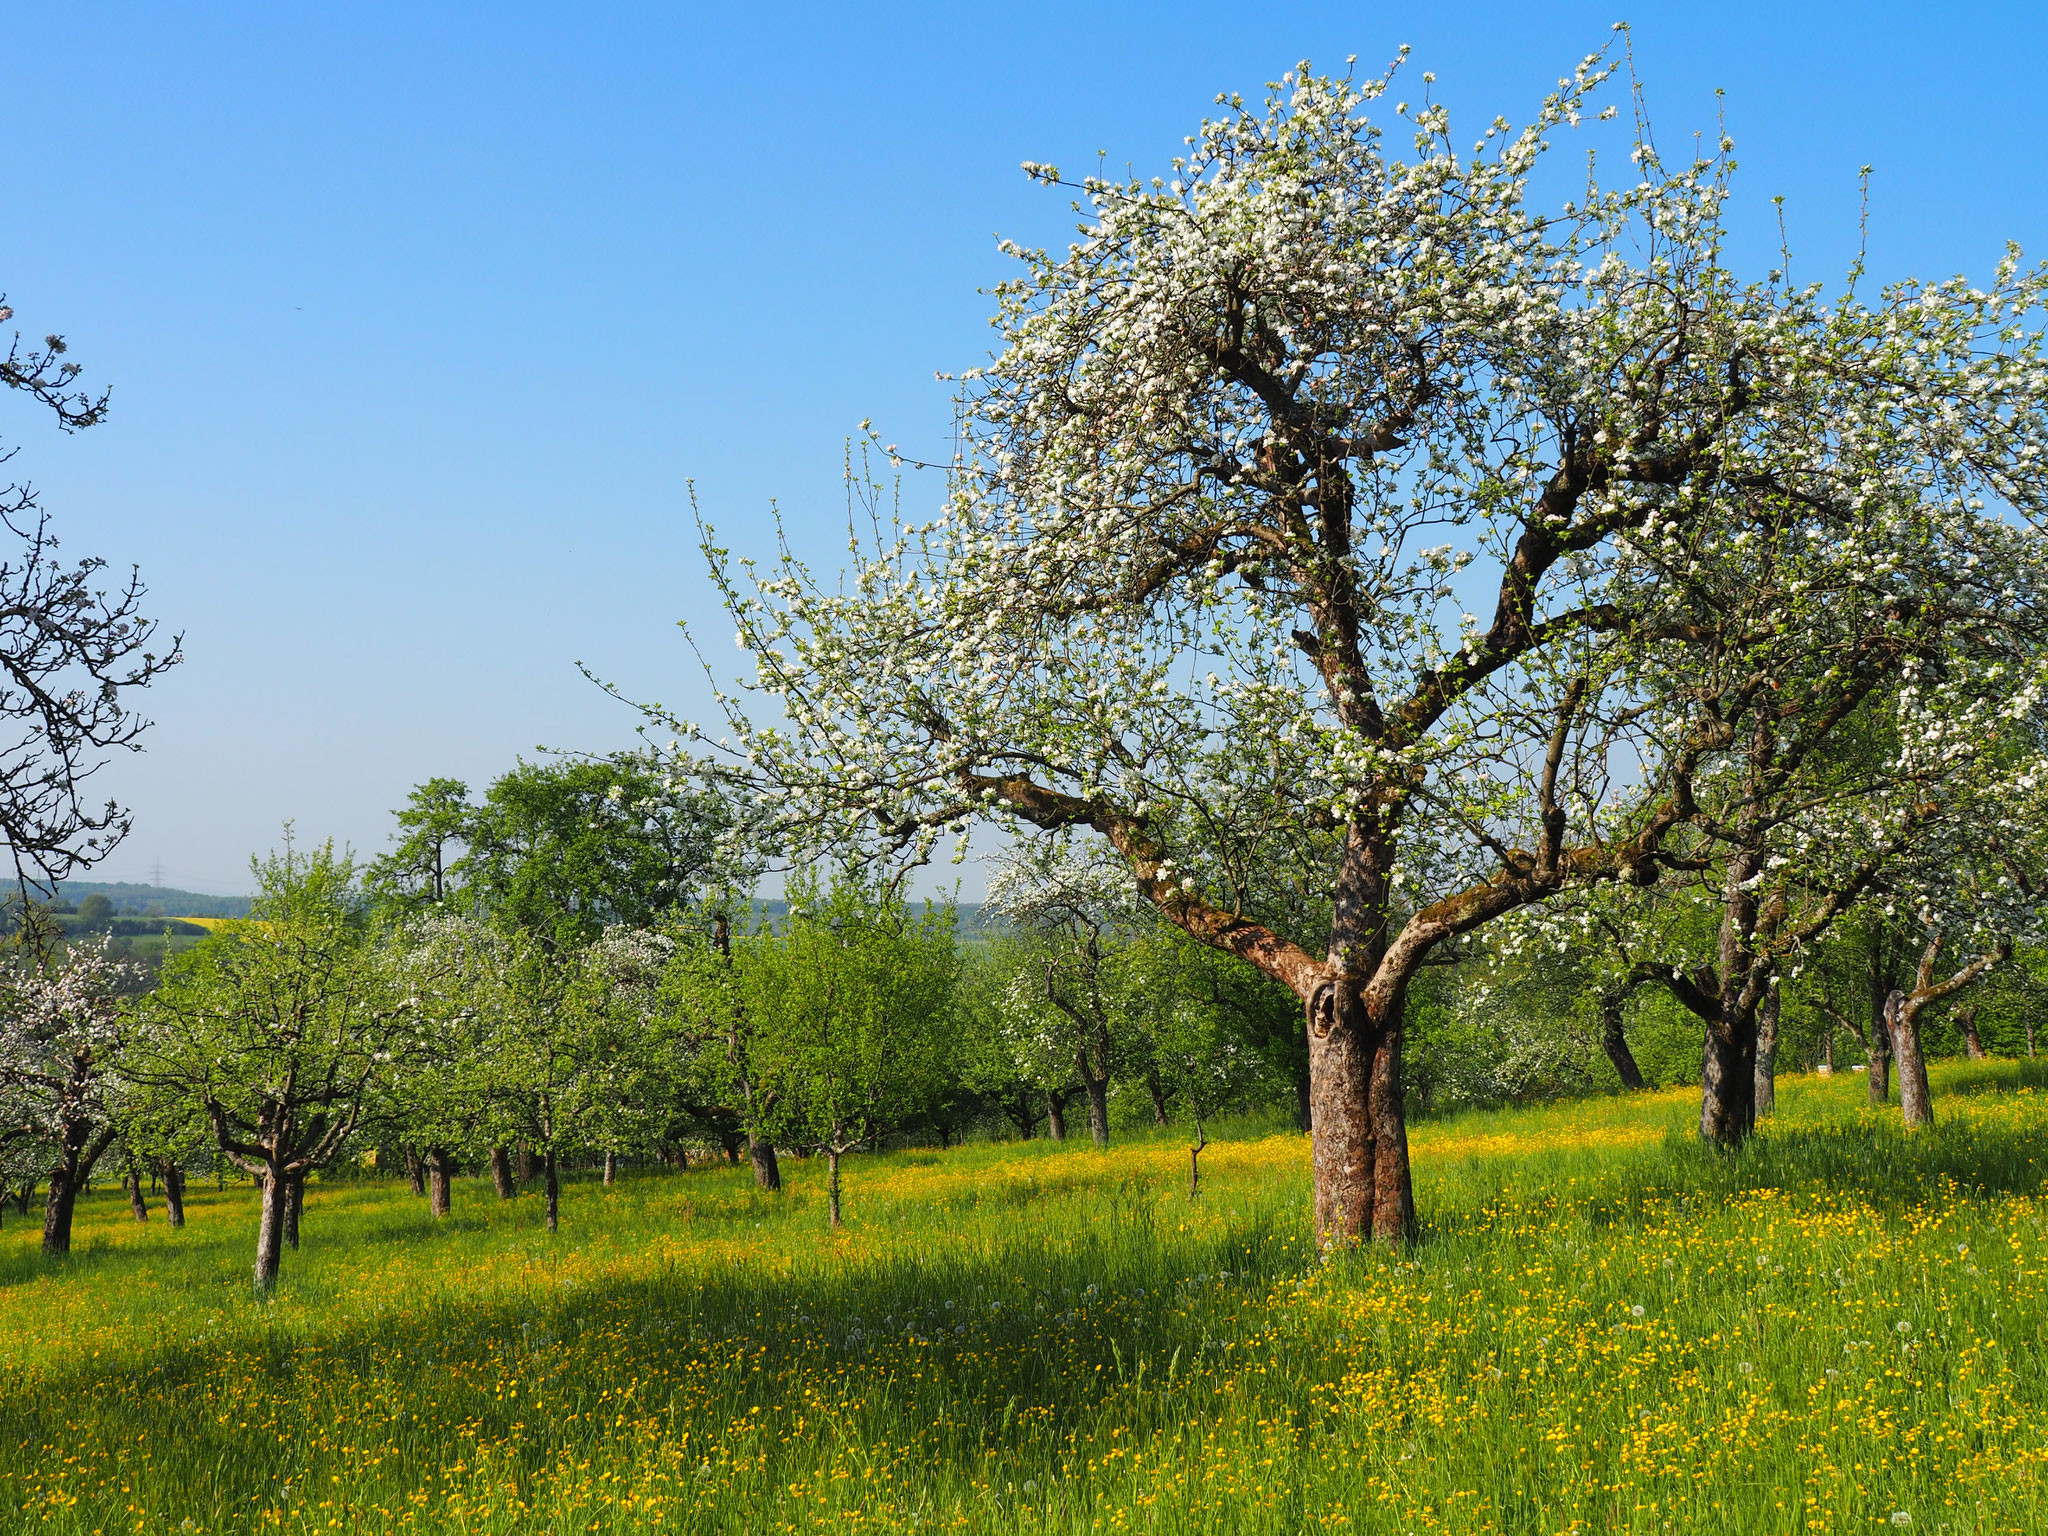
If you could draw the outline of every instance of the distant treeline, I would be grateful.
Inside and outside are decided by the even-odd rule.
[[[105,895],[116,918],[167,917],[200,917],[231,918],[248,916],[252,904],[249,897],[210,895],[152,885],[113,882],[63,881],[57,886],[54,897],[55,909],[77,908],[89,895]]]

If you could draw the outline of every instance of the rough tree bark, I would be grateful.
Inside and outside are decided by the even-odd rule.
[[[771,1141],[751,1134],[748,1139],[748,1150],[757,1188],[774,1192],[784,1187],[776,1149]]]
[[[304,1186],[306,1173],[302,1170],[288,1173],[283,1178],[284,1192],[282,1225],[283,1241],[295,1253],[299,1248]]]
[[[1775,1106],[1775,1075],[1781,1007],[1780,990],[1774,985],[1768,992],[1759,1010],[1755,1070],[1754,1100],[1756,1113],[1759,1117],[1772,1113]]]
[[[509,1150],[502,1146],[492,1148],[490,1156],[490,1167],[496,1196],[501,1200],[513,1199],[517,1193]]]
[[[614,1186],[616,1174],[616,1154],[611,1150],[607,1150],[604,1155],[602,1180],[605,1187]]]
[[[427,1175],[430,1213],[437,1220],[450,1214],[452,1203],[451,1177],[453,1156],[447,1148],[430,1147],[425,1150],[424,1159]]]
[[[1625,1006],[1632,986],[1602,988],[1598,1000],[1602,1025],[1602,1048],[1614,1066],[1622,1086],[1628,1090],[1642,1090],[1646,1083],[1627,1041],[1624,1026]]]
[[[1046,1097],[1048,1112],[1048,1127],[1050,1139],[1056,1142],[1065,1142],[1067,1131],[1065,1117],[1065,1108],[1068,1095],[1066,1091],[1046,1090]]]
[[[180,1229],[184,1224],[183,1198],[185,1185],[185,1171],[173,1159],[159,1159],[156,1166],[163,1193],[167,1222],[172,1229]]]
[[[63,1126],[58,1158],[50,1170],[41,1252],[48,1256],[61,1256],[69,1253],[76,1200],[95,1163],[111,1144],[115,1133],[107,1128],[94,1135],[88,1123],[74,1121]]]
[[[279,1274],[289,1200],[287,1181],[281,1174],[273,1172],[261,1178],[261,1205],[254,1277],[258,1291],[267,1291],[274,1285]]]
[[[1956,1019],[1963,1035],[1967,1059],[1974,1060],[1988,1059],[1976,1026],[1978,1007],[1973,1004],[1957,1009]]]
[[[1887,995],[1884,1008],[1885,1032],[1899,1066],[1900,1103],[1904,1124],[1909,1131],[1933,1123],[1931,1092],[1921,1035],[1920,1016],[1927,1007],[1966,988],[2010,957],[2011,942],[2002,940],[1940,982],[1935,975],[1945,944],[1945,934],[1933,932],[1921,955],[1910,990],[1895,987]]]
[[[407,1146],[404,1150],[406,1168],[412,1194],[424,1197],[427,1193],[425,1166],[422,1158],[416,1149]]]
[[[131,1214],[138,1223],[147,1223],[149,1215],[139,1167],[131,1163],[124,1174],[124,1182],[129,1199]]]

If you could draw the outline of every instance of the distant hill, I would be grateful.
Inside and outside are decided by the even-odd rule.
[[[151,885],[114,882],[64,881],[57,886],[56,903],[74,907],[91,894],[105,895],[118,917],[206,917],[223,918],[248,916],[252,900],[244,896],[216,896]]]

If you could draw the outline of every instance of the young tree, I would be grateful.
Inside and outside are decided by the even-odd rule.
[[[284,1245],[296,1246],[296,1210],[306,1177],[338,1158],[418,1038],[423,977],[391,966],[388,954],[375,946],[354,886],[354,863],[328,843],[304,853],[288,837],[282,850],[251,864],[259,889],[249,919],[223,923],[209,940],[167,962],[164,983],[149,1002],[130,1073],[145,1088],[178,1094],[204,1112],[220,1152],[262,1184],[254,1274],[259,1291],[275,1284]]]
[[[411,790],[407,805],[394,813],[399,829],[392,835],[396,846],[370,864],[365,877],[365,887],[376,901],[404,913],[440,906],[460,888],[453,875],[461,863],[457,850],[463,848],[471,835],[476,809],[469,803],[467,784],[451,778],[433,778]]]
[[[76,1197],[95,1166],[121,1134],[118,1074],[130,1036],[130,1020],[120,996],[131,985],[130,969],[112,957],[104,941],[96,946],[75,945],[62,962],[8,976],[0,1002],[0,1115],[40,1152],[48,1181],[42,1251],[57,1257],[69,1253]]]
[[[1309,1025],[1317,1231],[1324,1242],[1403,1238],[1413,1219],[1402,1076],[1406,996],[1430,953],[1514,909],[1591,882],[1656,880],[1698,761],[1718,744],[1684,728],[1690,696],[1659,698],[1644,659],[1699,633],[1690,568],[1740,569],[1751,540],[1801,526],[1834,539],[1920,523],[1966,532],[1980,494],[2032,517],[2043,509],[2042,275],[2004,260],[1989,285],[1894,286],[1877,301],[1736,279],[1723,264],[1727,152],[1668,168],[1639,134],[1622,187],[1538,210],[1527,194],[1547,144],[1586,118],[1608,69],[1589,58],[1519,133],[1495,123],[1469,152],[1428,99],[1393,109],[1415,152],[1403,159],[1366,115],[1393,85],[1289,73],[1261,109],[1232,99],[1167,178],[1080,182],[1087,222],[1066,253],[1016,250],[1026,271],[1001,289],[1001,354],[967,379],[953,495],[932,525],[882,529],[845,581],[817,582],[792,556],[750,580],[705,533],[705,549],[778,724],[757,724],[731,699],[727,727],[796,830],[923,853],[974,816],[1098,832],[1161,916],[1289,986]],[[1332,852],[1314,890],[1329,926],[1310,940],[1239,877],[1280,829]],[[1861,540],[1880,588],[1885,539]]]
[[[942,1087],[953,1052],[953,994],[956,960],[951,909],[913,916],[893,891],[842,874],[826,889],[800,878],[792,883],[790,916],[784,927],[749,937],[741,970],[746,1007],[758,1022],[761,1076],[778,1091],[781,1114],[799,1137],[822,1150],[828,1161],[829,1225],[841,1225],[840,1161],[846,1153],[913,1118]]]

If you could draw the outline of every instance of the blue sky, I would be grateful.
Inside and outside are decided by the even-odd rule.
[[[933,371],[973,365],[987,345],[985,287],[1005,274],[993,237],[1059,241],[1070,222],[1063,195],[1027,184],[1020,160],[1161,168],[1220,89],[1253,92],[1299,59],[1376,66],[1407,41],[1460,122],[1518,119],[1625,14],[1661,143],[1727,122],[1738,141],[1737,260],[1760,272],[1777,248],[1770,196],[1784,194],[1798,277],[1837,274],[1856,244],[1858,166],[1872,164],[1872,275],[1985,273],[2009,238],[2048,255],[2048,10],[2028,5],[1586,5],[462,6],[19,6],[10,9],[4,289],[27,335],[58,329],[115,403],[106,425],[66,438],[16,400],[0,401],[0,432],[58,520],[67,551],[141,564],[157,615],[186,633],[188,664],[154,691],[148,753],[110,767],[103,782],[137,810],[137,832],[100,875],[232,892],[285,819],[375,853],[409,785],[440,773],[482,782],[540,744],[601,750],[629,742],[633,718],[581,679],[578,659],[635,693],[701,717],[705,690],[673,622],[696,619],[715,663],[734,659],[695,557],[688,484],[731,545],[765,549],[772,502],[806,548],[832,559],[843,441],[865,416],[908,450],[944,444],[948,396]]]

